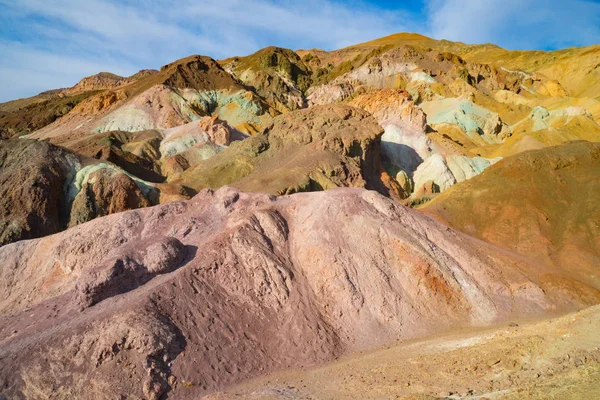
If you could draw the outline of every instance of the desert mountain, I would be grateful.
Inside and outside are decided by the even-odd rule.
[[[278,113],[303,108],[309,105],[352,101],[355,97],[383,89],[404,89],[417,108],[424,112],[426,120],[418,140],[432,142],[429,150],[417,149],[409,165],[384,155],[388,165],[387,172],[394,179],[401,170],[401,181],[409,180],[415,195],[428,186],[440,191],[477,173],[502,157],[523,151],[580,139],[595,141],[600,133],[600,104],[592,88],[581,90],[582,82],[593,82],[598,55],[597,47],[549,52],[512,52],[490,45],[471,45],[430,39],[417,34],[399,34],[330,52],[318,50],[292,50],[270,47],[244,57],[235,57],[217,62],[206,57],[194,56],[166,65],[157,73],[145,70],[127,79],[106,73],[86,78],[66,92],[76,94],[40,107],[37,97],[16,102],[38,108],[19,111],[12,102],[1,105],[4,137],[43,128],[30,137],[64,143],[59,136],[116,131],[167,130],[206,116],[215,116],[242,132],[252,134],[260,133]],[[405,136],[395,123],[381,140],[400,149],[418,135],[414,130]],[[415,163],[424,163],[414,183]],[[35,119],[23,122],[23,114],[34,115]],[[460,156],[460,160],[448,160],[448,156]],[[387,118],[379,111],[380,122]]]
[[[260,134],[239,142],[220,153],[185,171],[180,178],[182,183],[197,190],[208,187],[215,188],[226,185],[231,185],[242,190],[253,191],[257,188],[264,192],[279,195],[303,191],[322,190],[337,187],[361,187],[375,190],[397,199],[405,198],[405,193],[399,186],[395,185],[382,167],[380,147],[381,128],[369,113],[346,105],[327,105],[292,112],[279,116]]]
[[[402,393],[429,398],[516,398],[524,389],[535,398],[545,398],[541,387],[600,383],[598,347],[590,327],[598,327],[598,308],[582,309],[599,303],[600,222],[600,48],[596,46],[547,52],[508,51],[493,45],[469,45],[403,33],[333,51],[266,48],[249,55],[218,60],[196,54],[126,78],[105,72],[84,78],[75,86],[0,105],[0,399],[25,398],[232,398],[336,398],[333,382],[353,382],[345,392],[352,399],[377,392],[387,399],[397,385],[374,377],[385,372],[391,358],[403,360],[397,372],[412,376]],[[297,381],[325,370],[332,380],[300,389]],[[499,325],[525,321],[528,327],[504,331]],[[278,386],[278,374],[292,369],[284,380],[296,386]],[[457,340],[438,336],[460,327]],[[473,338],[480,329],[490,329],[488,336]],[[250,377],[260,379],[238,390]],[[346,356],[340,363],[321,365]],[[545,386],[530,383],[539,377]],[[412,345],[395,341],[419,340]],[[549,329],[537,337],[535,329]]]
[[[209,57],[199,56],[190,56],[162,67],[158,73],[148,75],[126,85],[102,92],[87,99],[71,111],[69,115],[41,129],[29,137],[37,139],[46,139],[57,138],[66,133],[75,133],[86,134],[92,132],[100,133],[116,130],[133,132],[142,130],[174,128],[205,116],[216,116],[233,126],[249,132],[257,132],[267,118],[278,113],[253,92],[246,89],[240,81],[222,69],[218,63]]]

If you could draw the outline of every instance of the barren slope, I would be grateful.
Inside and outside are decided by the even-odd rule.
[[[246,191],[260,191],[277,195],[305,191],[322,190],[340,186],[363,187],[377,190],[397,199],[405,197],[402,189],[391,181],[381,164],[380,143],[382,129],[368,113],[360,109],[344,105],[328,105],[299,110],[279,116],[260,134],[233,145],[227,149],[187,170],[182,174],[181,183],[198,190],[208,187],[215,188],[225,185],[231,185]]]
[[[453,227],[507,249],[535,258],[544,263],[557,265],[569,270],[578,279],[600,286],[597,268],[600,264],[600,144],[580,141],[544,149],[526,152],[502,160],[479,175],[444,192],[421,210],[436,216]]]
[[[540,315],[578,308],[600,301],[600,292],[578,282],[556,286],[555,282],[570,282],[566,276],[455,232],[417,212],[398,205],[376,193],[359,189],[340,189],[275,198],[264,194],[243,194],[227,187],[216,192],[204,191],[188,202],[179,202],[112,215],[42,239],[13,243],[0,249],[0,371],[6,396],[82,398],[146,397],[153,400],[170,391],[178,398],[193,398],[244,379],[281,369],[308,366],[346,354],[461,326],[493,324],[519,317]]]

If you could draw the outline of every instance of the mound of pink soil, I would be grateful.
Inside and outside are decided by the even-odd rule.
[[[349,353],[458,326],[491,324],[513,318],[578,308],[600,300],[600,293],[582,284],[556,285],[563,277],[524,262],[520,257],[456,232],[427,217],[371,191],[349,188],[279,197],[242,193],[227,187],[214,192],[206,189],[188,202],[178,202],[111,215],[41,239],[17,242],[0,248],[0,386],[7,396],[84,398],[159,397],[171,392],[176,398],[198,398],[201,394],[274,370],[316,364]],[[538,276],[552,276],[552,285]]]

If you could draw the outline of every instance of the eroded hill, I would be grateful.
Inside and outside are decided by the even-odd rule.
[[[71,88],[52,90],[33,97],[0,104],[0,390],[0,398],[194,398],[217,391],[216,398],[236,394],[258,398],[354,397],[373,393],[456,398],[543,396],[561,385],[583,395],[580,385],[597,385],[598,344],[590,329],[598,324],[595,308],[561,319],[477,341],[448,352],[455,342],[435,342],[429,353],[413,352],[403,344],[388,353],[383,349],[347,365],[317,366],[341,356],[463,327],[469,330],[531,318],[544,318],[585,308],[600,302],[599,208],[600,110],[597,46],[546,52],[513,52],[491,45],[468,45],[411,34],[399,34],[334,51],[264,48],[252,54],[219,61],[197,54],[126,78],[103,72],[86,78]],[[262,375],[305,367],[317,368],[286,378],[295,388],[260,381]],[[400,351],[402,364],[387,370],[411,379],[379,379],[378,375]],[[320,372],[331,378],[300,389],[298,382]],[[255,376],[259,385],[231,388]],[[495,360],[482,360],[482,351]],[[361,382],[352,371],[360,368]]]

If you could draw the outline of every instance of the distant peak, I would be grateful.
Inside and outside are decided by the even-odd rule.
[[[398,44],[403,42],[422,41],[430,41],[435,40],[428,37],[417,33],[401,32],[402,33],[397,33],[380,38],[379,38],[366,42],[351,46],[349,47],[371,46],[376,45],[378,46],[392,44]]]
[[[198,62],[209,65],[216,64],[215,60],[208,56],[199,55],[195,54],[196,55],[191,55],[187,57],[179,59],[171,63],[162,66],[160,70],[161,72],[181,65],[187,65],[193,63],[198,63]]]
[[[112,79],[116,80],[123,79],[124,77],[117,75],[113,73],[107,72],[100,72],[100,73],[90,76],[89,78],[97,77],[100,78],[108,79]]]
[[[153,75],[159,72],[158,70],[154,69],[143,69],[128,77],[128,80],[132,80],[130,81],[137,80],[143,78],[147,76]]]
[[[127,82],[127,78],[108,72],[101,72],[82,79],[74,86],[65,90],[66,94],[70,95],[72,94],[90,91],[98,90],[111,89]]]
[[[380,39],[394,39],[415,40],[431,40],[431,38],[418,33],[404,32],[399,32],[401,33],[397,33],[390,35],[386,36]]]

